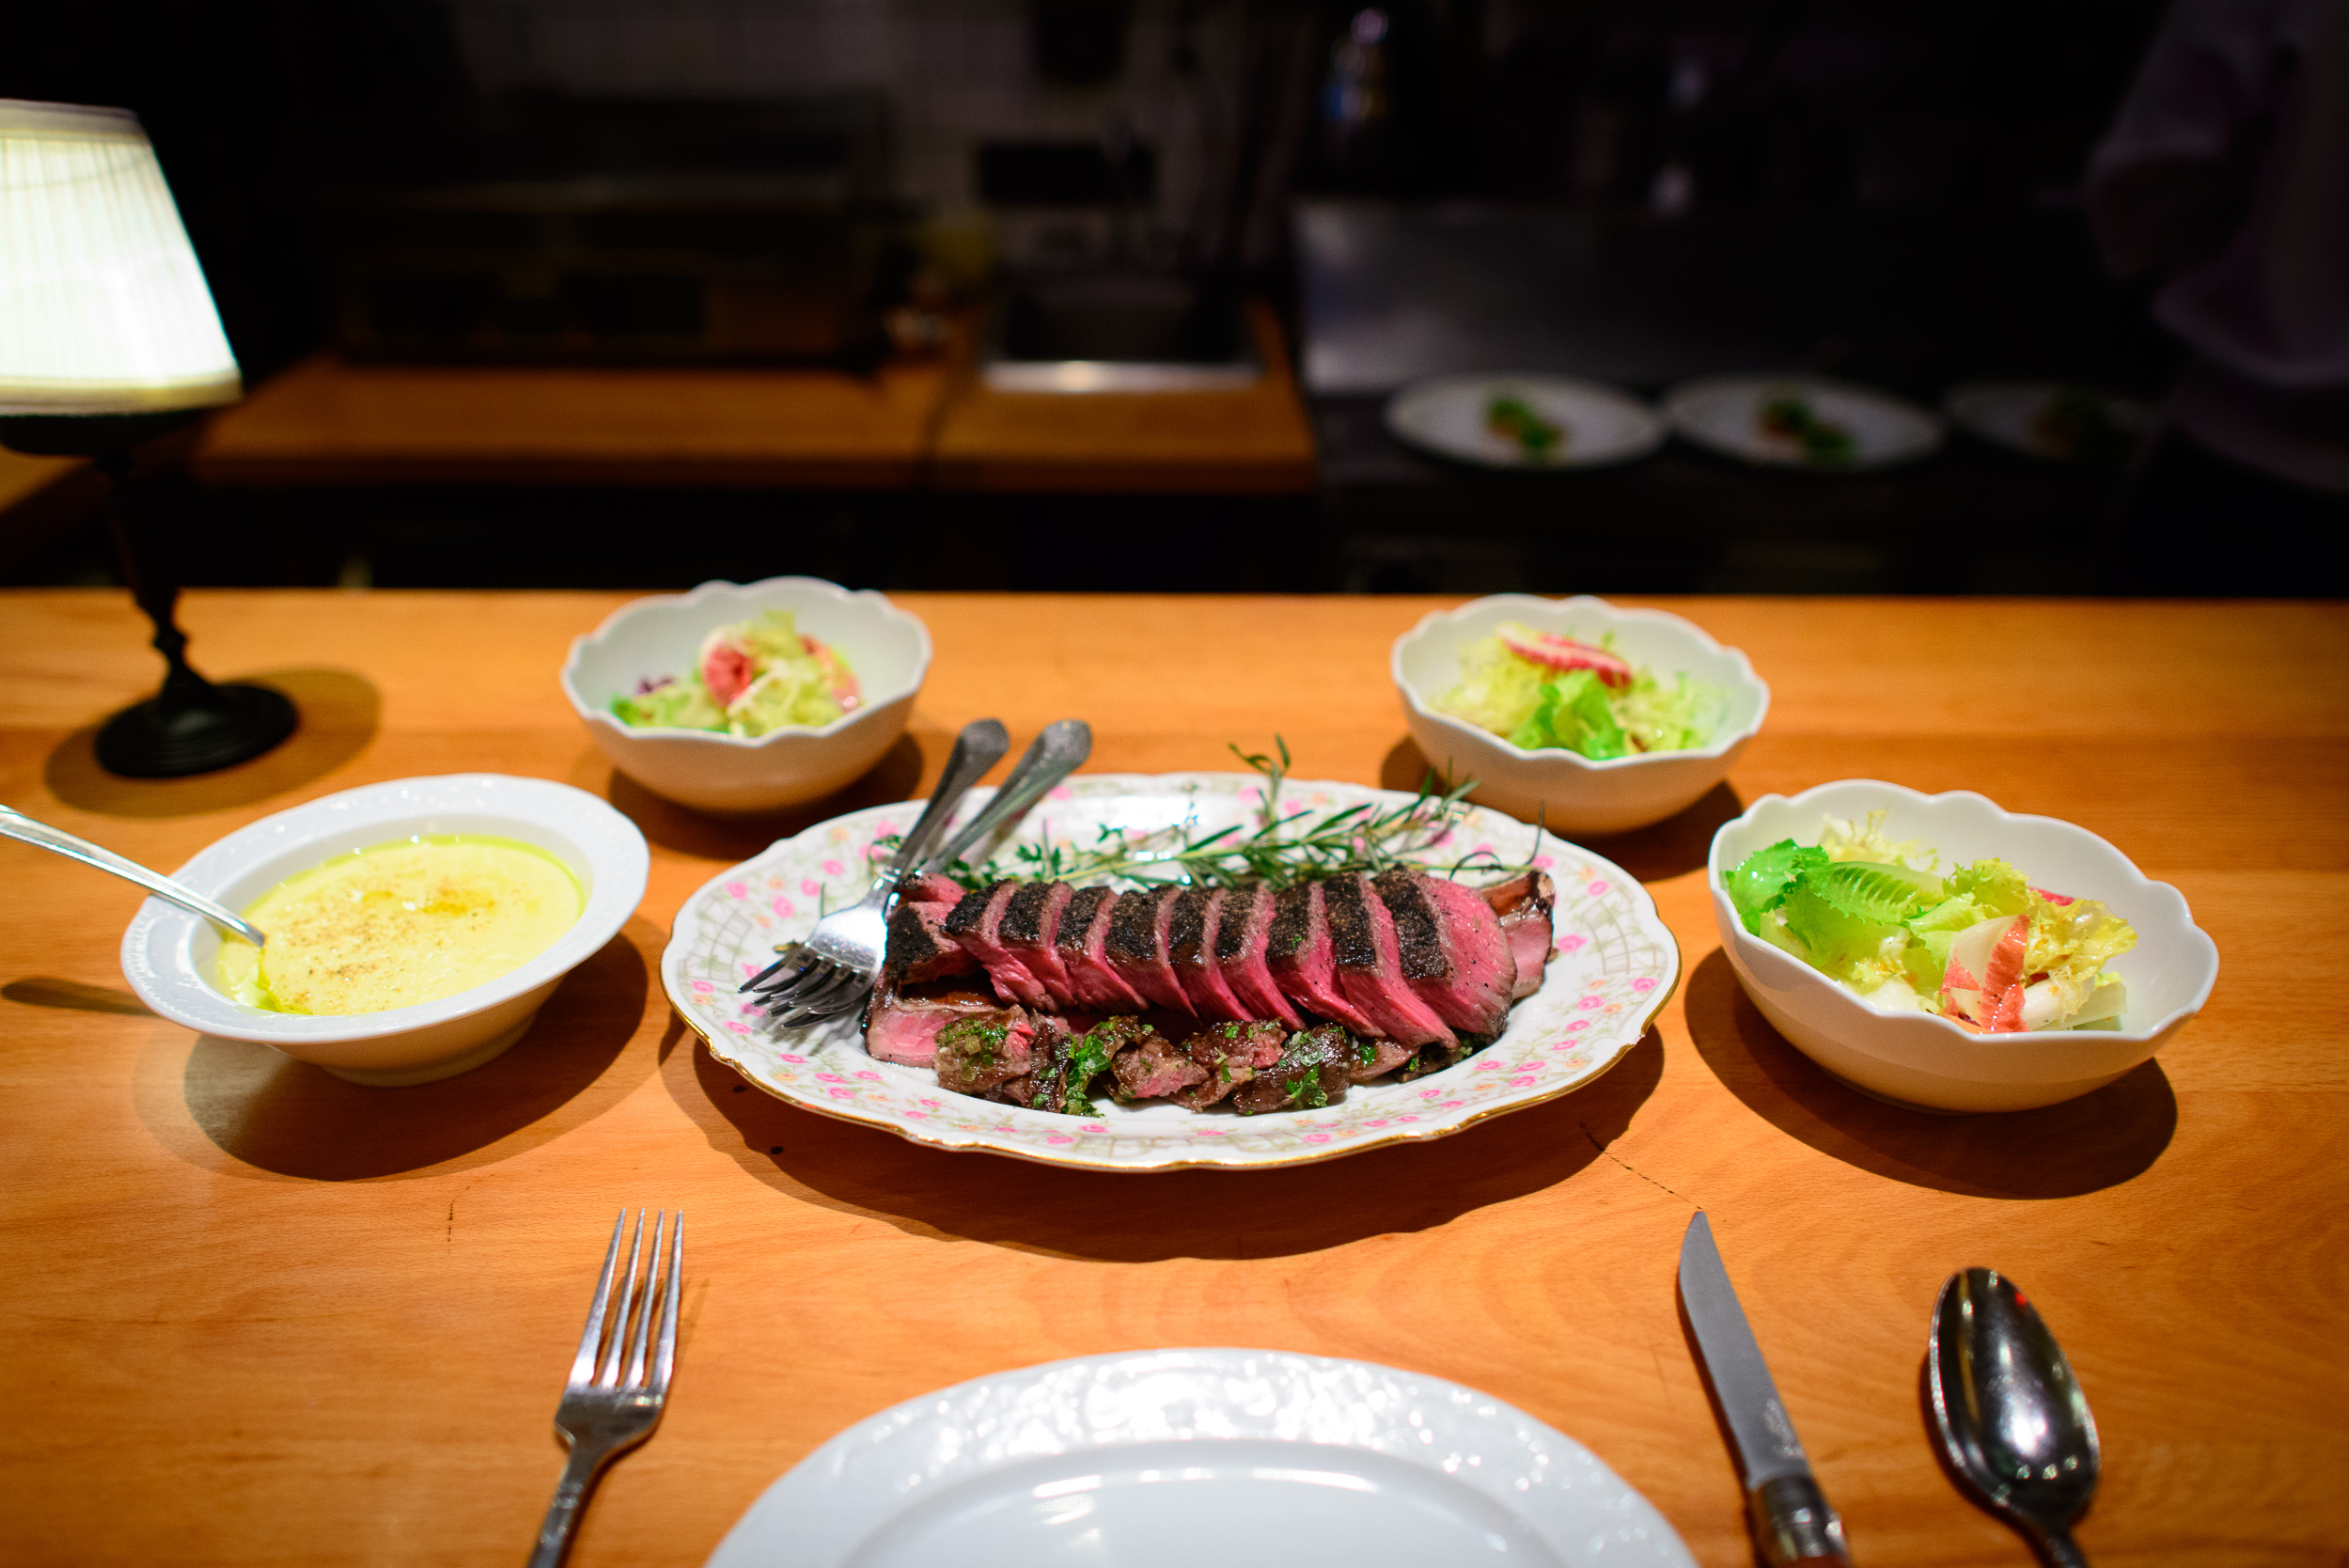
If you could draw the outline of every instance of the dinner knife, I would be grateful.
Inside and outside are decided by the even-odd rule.
[[[1699,1344],[1702,1362],[1735,1446],[1746,1491],[1749,1523],[1762,1560],[1777,1568],[1805,1563],[1849,1565],[1841,1523],[1819,1488],[1723,1264],[1704,1213],[1695,1215],[1684,1234],[1678,1273],[1679,1294]]]

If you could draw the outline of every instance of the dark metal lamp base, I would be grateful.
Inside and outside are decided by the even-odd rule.
[[[212,685],[181,699],[156,698],[124,710],[106,722],[96,740],[99,763],[117,776],[142,778],[178,777],[215,771],[258,756],[284,741],[298,726],[298,713],[290,699],[269,688],[234,683]]]

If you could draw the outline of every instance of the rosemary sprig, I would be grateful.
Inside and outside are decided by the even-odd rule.
[[[1175,884],[1213,887],[1261,882],[1276,886],[1357,872],[1374,873],[1432,846],[1465,814],[1464,798],[1477,780],[1440,781],[1431,768],[1414,802],[1382,808],[1369,802],[1317,816],[1310,807],[1286,812],[1278,800],[1292,760],[1283,739],[1276,734],[1275,757],[1229,749],[1265,781],[1253,832],[1241,823],[1200,835],[1186,822],[1146,832],[1104,824],[1089,845],[1051,840],[1015,843],[981,865],[957,861],[943,873],[974,889],[1000,879],[1084,882],[1119,881],[1143,886]],[[1483,861],[1497,872],[1515,870],[1489,854],[1465,857],[1450,868],[1454,872]]]

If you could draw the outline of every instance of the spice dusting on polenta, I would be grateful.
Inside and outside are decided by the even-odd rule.
[[[343,1015],[382,1011],[442,998],[493,980],[539,956],[576,921],[586,905],[583,888],[567,866],[535,845],[487,835],[419,835],[342,855],[282,883],[243,912],[268,935],[265,950],[233,938],[222,944],[217,975],[226,993],[247,1005],[288,1013]]]

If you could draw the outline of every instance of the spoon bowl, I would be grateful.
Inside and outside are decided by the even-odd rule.
[[[1927,1356],[1931,1401],[1938,1439],[1951,1466],[1987,1506],[2025,1530],[2055,1568],[2085,1568],[2086,1560],[2069,1535],[2069,1527],[2089,1502],[2099,1479],[2099,1446],[2093,1417],[2060,1346],[2023,1293],[1995,1269],[1970,1268],[1951,1276],[1941,1291],[1932,1320]]]

